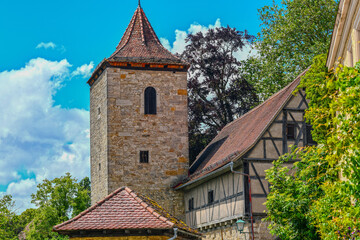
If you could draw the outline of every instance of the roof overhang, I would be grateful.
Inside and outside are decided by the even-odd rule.
[[[72,238],[78,238],[99,237],[118,237],[127,236],[125,237],[132,236],[162,236],[173,237],[174,233],[173,227],[168,229],[111,229],[87,230],[65,231],[55,231],[59,233],[59,234],[68,236]],[[188,239],[201,239],[201,234],[190,233],[184,230],[178,229],[177,232],[178,236],[186,237]]]
[[[218,176],[231,171],[230,165],[234,164],[234,168],[237,168],[242,165],[243,162],[241,158],[236,158],[223,166],[203,176],[179,185],[175,187],[175,190],[180,190],[186,188],[192,188],[201,184],[211,179],[218,177]]]
[[[91,87],[107,67],[112,67],[126,69],[141,70],[164,71],[183,72],[187,72],[190,66],[187,64],[164,63],[152,62],[137,62],[127,61],[121,62],[117,61],[113,61],[106,59],[104,59],[96,68],[93,73],[89,80],[87,82]]]

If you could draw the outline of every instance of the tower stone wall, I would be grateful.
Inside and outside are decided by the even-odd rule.
[[[90,151],[91,175],[92,189],[91,194],[92,204],[94,204],[109,193],[108,184],[108,123],[107,107],[108,97],[108,89],[107,70],[105,70],[96,82],[92,86],[90,90]]]
[[[183,193],[172,189],[172,185],[188,175],[188,160],[187,89],[187,73],[185,72],[128,69],[114,68],[108,68],[91,88],[91,160],[93,185],[92,192],[92,203],[98,201],[111,192],[122,186],[127,186],[141,194],[148,196],[177,217],[184,218],[184,206]],[[157,97],[157,115],[144,115],[144,92],[147,87],[152,87],[156,89]],[[140,151],[149,151],[149,163],[140,163]]]

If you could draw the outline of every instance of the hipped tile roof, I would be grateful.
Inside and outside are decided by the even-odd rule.
[[[186,71],[190,65],[163,47],[160,41],[145,14],[140,4],[139,4],[125,32],[114,53],[108,58],[103,59],[96,67],[92,75],[87,83],[91,86],[108,66],[114,66],[129,67],[127,66],[146,67],[148,65],[153,69],[158,68],[165,69]]]
[[[139,5],[134,14],[120,42],[117,47],[115,52],[108,58],[109,61],[126,62],[134,62],[157,63],[180,64],[185,64],[180,59],[172,54],[166,49],[163,47],[140,5]]]
[[[89,208],[75,217],[61,224],[54,226],[53,230],[57,232],[85,231],[88,230],[115,230],[138,229],[168,229],[177,228],[193,234],[197,234],[199,233],[186,225],[186,224],[172,216],[154,201],[140,194],[137,194],[127,187],[122,187],[115,191],[93,206]]]
[[[294,81],[251,111],[225,126],[219,133],[198,156],[197,158],[190,168],[191,174],[185,182],[175,187],[180,187],[185,183],[193,181],[209,174],[230,162],[240,158],[242,156],[253,147],[273,121],[281,110],[291,97],[293,92],[299,84],[302,76],[308,71],[306,70],[297,77]],[[218,141],[221,145],[211,157],[204,158],[202,156],[210,146],[214,146]]]

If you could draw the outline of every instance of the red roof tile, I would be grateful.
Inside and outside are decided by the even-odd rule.
[[[114,53],[110,57],[103,60],[98,64],[87,83],[91,86],[108,66],[134,67],[140,67],[145,68],[149,66],[154,69],[160,68],[163,69],[168,69],[172,71],[178,70],[179,71],[187,71],[189,64],[183,61],[163,47],[140,5],[139,5],[134,14],[125,32]]]
[[[293,92],[300,82],[301,77],[306,73],[307,70],[301,74],[291,83],[260,105],[241,117],[225,126],[220,132],[200,154],[190,168],[191,174],[187,180],[189,182],[199,178],[208,174],[232,161],[237,159],[242,156],[253,147],[269,126],[281,110],[291,97]],[[214,146],[218,141],[220,146],[215,147],[213,155],[207,158],[204,158],[203,154],[208,150],[210,146]],[[180,187],[183,185],[179,185],[176,187]]]
[[[148,198],[139,194],[137,194],[127,187],[123,187],[115,191],[99,202],[72,219],[61,224],[54,226],[53,230],[57,232],[61,232],[93,230],[113,230],[136,229],[171,229],[175,227],[187,232],[197,234],[199,233],[189,227],[181,221],[173,217],[155,202]]]
[[[135,62],[158,63],[164,63],[175,64],[184,63],[177,57],[172,54],[167,50],[163,47],[154,31],[143,10],[140,5],[139,5],[134,14],[120,42],[117,47],[115,52],[108,58],[109,61],[124,62]]]

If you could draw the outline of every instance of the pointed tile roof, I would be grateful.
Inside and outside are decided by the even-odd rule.
[[[144,12],[140,5],[139,5],[134,14],[120,42],[117,47],[115,52],[107,60],[114,61],[119,61],[121,62],[126,61],[152,63],[183,63],[180,59],[172,54],[166,49],[163,47],[153,29]]]
[[[190,168],[190,176],[183,183],[175,187],[180,189],[185,183],[188,184],[224,166],[230,162],[238,159],[244,155],[254,146],[274,120],[281,110],[290,99],[293,92],[299,84],[302,76],[308,71],[306,70],[287,86],[272,96],[260,105],[244,115],[225,126],[219,133],[198,156]]]
[[[189,64],[183,61],[178,57],[174,55],[164,47],[161,43],[139,3],[138,7],[135,12],[125,32],[114,53],[109,58],[105,58],[95,69],[87,84],[91,86],[108,66],[122,67],[126,68],[130,67],[141,68],[148,68],[175,71],[187,71]]]
[[[136,229],[141,230],[145,229],[164,230],[176,228],[188,233],[198,235],[200,236],[197,231],[187,226],[186,224],[172,216],[154,201],[140,194],[137,194],[127,187],[122,187],[112,193],[96,204],[72,219],[58,225],[54,226],[53,230],[60,233],[65,232],[77,231],[116,230]]]

